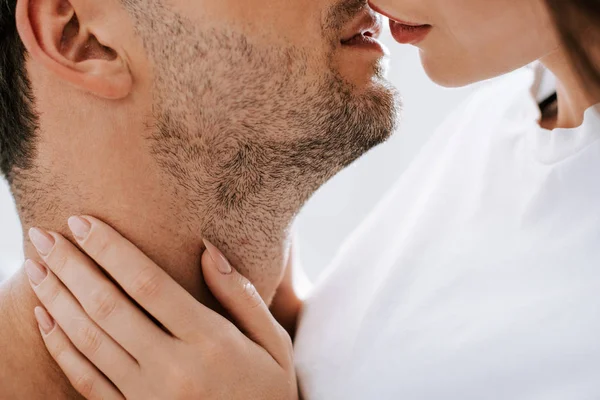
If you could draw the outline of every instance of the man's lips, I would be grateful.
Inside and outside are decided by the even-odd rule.
[[[349,44],[358,39],[365,37],[377,39],[380,35],[382,31],[382,18],[371,10],[366,10],[358,15],[353,22],[343,34],[341,40],[342,45]]]

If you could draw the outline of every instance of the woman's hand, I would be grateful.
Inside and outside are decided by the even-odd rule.
[[[77,241],[87,256],[59,234],[32,229],[29,235],[48,268],[29,259],[25,264],[33,289],[45,308],[37,307],[35,312],[46,347],[75,388],[87,399],[297,399],[298,395],[293,360],[292,344],[288,334],[275,320],[251,283],[232,268],[222,254],[208,242],[202,261],[204,277],[212,293],[230,314],[244,333],[226,319],[198,302],[138,249],[107,225],[92,217],[72,217],[68,223]],[[121,286],[122,291],[103,274],[97,264]],[[162,330],[142,309],[162,326]]]
[[[292,339],[295,337],[299,315],[303,306],[303,302],[298,296],[294,287],[293,271],[295,258],[292,245],[284,277],[276,292],[271,305],[270,310],[275,319],[284,327]]]

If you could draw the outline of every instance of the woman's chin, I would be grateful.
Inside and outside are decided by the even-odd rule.
[[[458,88],[497,77],[506,74],[530,64],[538,58],[532,57],[522,57],[518,59],[507,60],[505,59],[489,60],[488,62],[482,62],[482,60],[470,59],[466,56],[440,57],[432,57],[430,52],[428,53],[421,51],[420,56],[422,65],[429,78],[435,83],[443,87],[452,88]]]
[[[450,88],[456,88],[463,87],[476,82],[486,79],[485,74],[473,73],[471,68],[465,65],[461,65],[452,60],[445,61],[443,60],[433,60],[426,55],[425,53],[421,52],[420,55],[423,68],[430,79],[435,83],[443,87]]]

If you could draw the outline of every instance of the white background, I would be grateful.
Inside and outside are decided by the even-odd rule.
[[[403,119],[399,130],[389,142],[371,152],[322,188],[307,205],[301,214],[296,226],[299,245],[299,256],[309,277],[314,280],[331,260],[343,240],[360,222],[402,173],[421,147],[447,115],[471,92],[474,88],[444,89],[430,82],[422,70],[416,49],[395,44],[386,32],[384,40],[392,51],[390,79],[400,90],[404,99]],[[8,275],[20,264],[21,257],[22,234],[9,192],[4,183],[0,181],[0,277]]]

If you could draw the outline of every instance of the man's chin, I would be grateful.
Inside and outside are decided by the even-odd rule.
[[[357,60],[351,58],[349,59],[340,60],[336,69],[339,75],[346,81],[352,85],[358,90],[365,90],[379,86],[391,87],[386,79],[389,69],[389,60],[386,56],[378,59],[365,62],[356,62]]]
[[[363,122],[365,129],[362,149],[364,154],[373,148],[384,143],[392,136],[396,129],[401,107],[401,103],[399,95],[393,86],[384,78],[378,75],[371,79],[368,85],[362,88],[356,88],[360,92],[358,95],[357,107],[359,115],[356,117]]]

